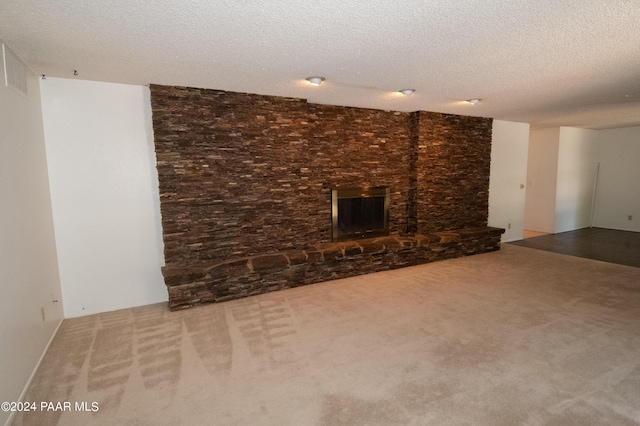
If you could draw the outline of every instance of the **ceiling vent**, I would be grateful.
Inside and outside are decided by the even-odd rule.
[[[12,87],[27,96],[27,90],[26,67],[7,47],[3,42],[2,46],[5,80],[6,87]]]

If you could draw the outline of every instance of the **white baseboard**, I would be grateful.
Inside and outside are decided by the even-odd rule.
[[[18,401],[23,401],[24,398],[44,358],[58,331],[64,320],[62,317],[59,322],[54,331],[45,348],[32,372],[24,388],[19,397]],[[5,423],[5,426],[10,426],[13,421],[15,416],[18,412],[14,411],[10,415]]]

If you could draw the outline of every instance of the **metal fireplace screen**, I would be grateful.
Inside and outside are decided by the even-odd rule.
[[[388,187],[366,187],[364,188],[341,188],[332,190],[332,223],[333,241],[349,240],[389,235],[389,226],[388,222],[390,190]]]

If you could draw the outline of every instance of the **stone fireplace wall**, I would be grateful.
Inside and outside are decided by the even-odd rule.
[[[165,258],[165,278],[172,294],[171,286],[193,286],[192,291],[182,292],[180,307],[277,289],[263,282],[258,287],[251,262],[246,280],[226,275],[224,282],[203,280],[210,269],[220,265],[245,264],[256,256],[273,261],[282,253],[301,253],[308,260],[310,251],[318,251],[331,242],[331,187],[387,186],[392,189],[389,215],[390,235],[398,237],[487,226],[491,119],[466,117],[420,111],[411,113],[311,104],[299,99],[180,87],[151,85],[151,100],[160,194]],[[283,288],[299,285],[300,278],[280,277],[276,287]],[[367,267],[350,267],[351,275],[368,272]],[[322,280],[339,277],[330,268],[323,275]],[[465,244],[465,254],[488,250],[489,245],[475,251]],[[235,282],[233,292],[225,282]],[[301,283],[313,282],[316,278],[308,278]],[[438,256],[424,256],[432,260]]]
[[[417,232],[422,234],[433,232],[486,226],[488,217],[488,192],[490,171],[492,120],[484,118],[432,113],[420,111],[418,128],[417,181]]]

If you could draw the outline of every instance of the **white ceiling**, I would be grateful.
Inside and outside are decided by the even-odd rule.
[[[640,125],[640,0],[317,0],[313,1],[277,0],[1,0],[0,5],[0,38],[38,74],[141,85],[156,84],[179,85],[304,98],[310,102],[405,111],[426,110],[532,123],[532,129],[559,125],[597,129]],[[327,78],[320,87],[310,86],[304,78],[317,75]],[[413,87],[417,92],[407,98],[396,91]],[[476,107],[459,101],[473,98],[483,99]]]

